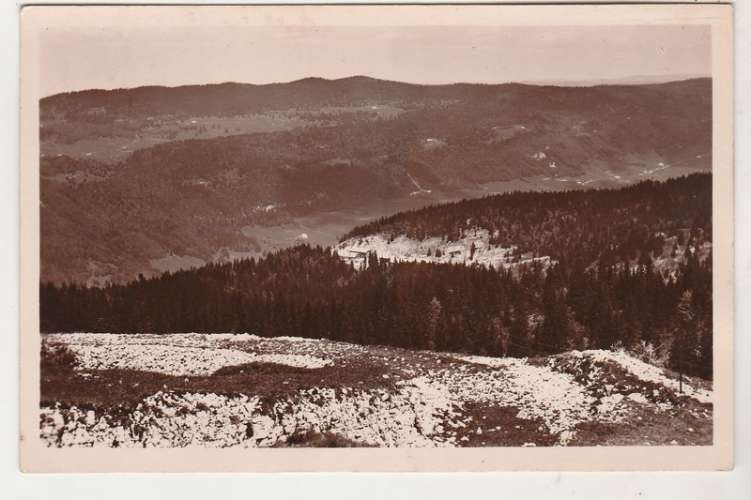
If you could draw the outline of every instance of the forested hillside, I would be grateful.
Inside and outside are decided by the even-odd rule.
[[[711,240],[712,220],[711,174],[695,174],[687,177],[661,182],[645,181],[630,187],[614,190],[567,191],[558,193],[518,192],[431,206],[418,210],[402,212],[355,228],[342,237],[342,241],[378,234],[390,237],[404,235],[419,240],[437,236],[451,242],[458,240],[470,229],[478,228],[488,230],[491,243],[502,247],[517,246],[521,251],[589,264],[603,258],[607,264],[617,261],[636,261],[646,252],[659,257],[669,235],[678,237],[672,244],[684,246],[688,237],[696,248]]]
[[[572,349],[627,347],[668,361],[673,368],[711,378],[712,353],[711,176],[696,175],[659,184],[649,182],[621,190],[539,194],[521,193],[462,202],[400,215],[354,230],[350,237],[375,231],[454,237],[468,226],[484,227],[497,233],[496,238],[552,257],[554,264],[546,268],[533,264],[510,271],[470,265],[386,262],[371,253],[363,270],[355,270],[327,248],[299,246],[254,259],[218,264],[102,288],[44,283],[40,288],[42,331],[177,332],[249,332],[264,336],[298,336],[494,355],[523,356],[554,353]]]
[[[295,82],[263,86],[232,84],[171,88],[149,87],[108,91],[93,90],[47,97],[40,102],[40,174],[41,272],[44,280],[98,284],[127,282],[142,273],[148,276],[189,263],[221,261],[228,255],[255,256],[291,245],[299,234],[306,233],[311,244],[332,245],[343,232],[364,221],[406,209],[513,189],[540,190],[623,186],[650,178],[661,179],[711,169],[711,79],[696,79],[662,84],[567,87],[503,84],[415,85],[357,77],[337,80],[307,79]]]

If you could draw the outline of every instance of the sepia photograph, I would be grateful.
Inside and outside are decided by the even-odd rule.
[[[31,7],[22,11],[22,189],[27,189],[22,210],[22,440],[30,470],[137,470],[166,451],[170,457],[204,457],[184,468],[203,470],[346,470],[479,468],[718,468],[732,466],[732,237],[732,26],[727,6],[435,6]],[[460,460],[451,450],[467,448],[475,454]]]

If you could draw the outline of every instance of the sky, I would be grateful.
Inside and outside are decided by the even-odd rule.
[[[542,83],[594,83],[646,77],[668,80],[711,75],[711,35],[709,27],[700,25],[580,26],[351,26],[312,27],[294,26],[201,26],[189,28],[171,27],[56,29],[46,30],[41,38],[41,95],[93,88],[123,88],[151,85],[174,86],[232,81],[258,84],[289,81],[312,76],[332,79],[356,75],[416,83],[433,84],[459,82],[499,83],[512,81]]]

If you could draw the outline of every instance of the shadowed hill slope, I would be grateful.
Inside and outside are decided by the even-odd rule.
[[[312,243],[332,245],[343,232],[367,219],[429,204],[515,189],[550,190],[623,185],[647,178],[663,178],[711,168],[711,79],[697,79],[663,84],[574,87],[464,84],[425,86],[355,77],[338,80],[306,79],[284,84],[261,85],[229,84],[169,88],[153,87],[107,91],[93,90],[50,96],[40,101],[42,278],[100,284],[235,255],[253,255],[290,245],[298,234],[310,235]]]

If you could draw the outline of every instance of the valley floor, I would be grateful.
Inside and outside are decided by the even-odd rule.
[[[706,380],[686,380],[680,389],[676,377],[619,351],[574,351],[542,358],[523,359],[470,356],[297,338],[262,338],[246,334],[178,334],[172,335],[52,334],[42,336],[46,353],[65,353],[64,347],[76,356],[74,365],[42,362],[40,436],[48,446],[175,447],[376,446],[380,447],[483,446],[704,445],[712,444],[712,391]]]

